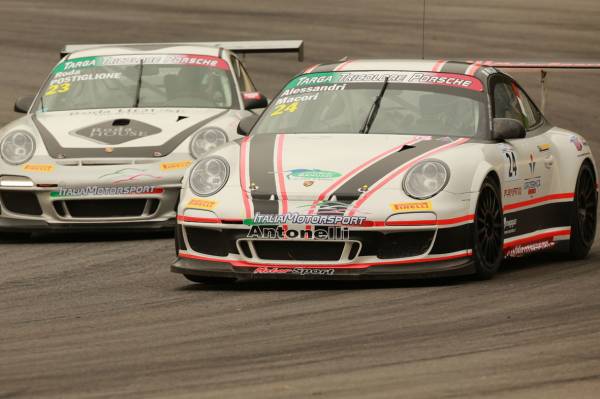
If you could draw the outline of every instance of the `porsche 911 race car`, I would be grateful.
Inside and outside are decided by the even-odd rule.
[[[20,98],[14,110],[28,114],[0,129],[0,231],[25,232],[66,229],[174,228],[181,179],[186,168],[197,158],[217,147],[238,137],[236,130],[239,120],[268,105],[266,97],[258,92],[237,55],[251,53],[295,52],[302,58],[303,41],[265,41],[257,42],[83,45],[68,45],[62,52],[62,59],[53,69],[37,96]]]
[[[196,161],[184,177],[176,237],[177,260],[170,269],[197,283],[239,278],[388,278],[467,274],[489,279],[498,269],[503,259],[562,247],[574,258],[586,257],[596,232],[597,172],[589,146],[581,135],[551,125],[519,84],[498,69],[483,62],[358,60],[312,67],[289,82],[260,117],[242,119],[238,130],[245,136]]]

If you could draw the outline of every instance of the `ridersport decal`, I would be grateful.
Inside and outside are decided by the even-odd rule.
[[[305,215],[293,212],[289,213],[281,214],[263,214],[257,213],[253,219],[246,219],[242,222],[246,225],[276,225],[291,224],[314,225],[324,226],[347,225],[361,225],[366,221],[366,217],[362,216],[327,215]]]
[[[256,268],[253,272],[255,274],[288,274],[304,276],[311,275],[323,276],[332,275],[335,273],[335,269],[316,268],[302,268],[298,267],[290,268],[265,266]]]
[[[453,87],[476,91],[483,91],[483,85],[481,81],[473,76],[449,73],[429,72],[394,71],[386,72],[365,72],[361,71],[355,72],[332,72],[319,72],[297,77],[286,85],[281,95],[286,96],[295,93],[318,92],[325,91],[326,84],[336,88],[327,90],[345,90],[348,84],[376,83],[383,82],[387,79],[390,84],[398,83],[409,84],[420,84]],[[310,90],[307,88],[314,87]]]

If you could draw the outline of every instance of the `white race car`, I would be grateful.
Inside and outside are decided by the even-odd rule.
[[[15,105],[15,110],[27,114],[0,129],[0,231],[25,232],[70,229],[174,228],[181,179],[186,168],[197,158],[217,147],[238,137],[236,130],[239,120],[268,105],[266,97],[257,91],[237,55],[251,53],[295,52],[302,58],[303,41],[265,41],[256,42],[84,45],[67,45],[62,53],[62,59],[54,68],[36,96],[20,98]]]
[[[563,246],[574,259],[587,256],[596,232],[597,174],[590,148],[580,135],[551,125],[517,82],[494,67],[481,62],[358,60],[312,67],[289,82],[260,117],[243,119],[238,130],[245,136],[200,159],[186,172],[178,214],[177,243],[178,258],[171,269],[196,282],[241,278],[388,278],[406,276],[473,274],[489,279],[498,269],[503,259]]]

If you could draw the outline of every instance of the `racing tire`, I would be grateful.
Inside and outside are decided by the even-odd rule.
[[[596,180],[593,168],[589,162],[584,162],[580,168],[578,175],[574,194],[574,198],[571,219],[571,231],[569,243],[569,256],[573,259],[584,259],[588,254],[594,241],[596,232],[597,215],[598,195],[596,187]]]
[[[499,186],[493,178],[487,177],[482,184],[478,198],[475,213],[473,228],[473,257],[476,277],[483,280],[492,278],[499,268],[503,259],[503,250],[504,230],[502,205]]]
[[[186,279],[195,283],[202,283],[212,285],[225,284],[229,284],[235,282],[236,280],[235,278],[217,277],[210,277],[193,275],[187,274],[182,274]]]

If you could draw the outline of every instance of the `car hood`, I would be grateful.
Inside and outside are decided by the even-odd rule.
[[[362,193],[382,185],[382,180],[394,174],[398,175],[420,160],[430,157],[444,150],[460,144],[467,139],[435,138],[427,136],[392,135],[332,134],[284,134],[274,135],[264,134],[250,137],[241,142],[240,173],[244,174],[247,181],[245,189],[255,199],[280,198],[284,197],[290,200],[309,200],[331,198],[343,201],[356,199]]]
[[[156,147],[164,144],[175,136],[191,128],[190,134],[205,124],[212,121],[229,111],[221,109],[204,109],[143,108],[139,109],[115,109],[68,111],[41,113],[33,114],[32,118],[44,142],[48,145],[49,134],[61,148],[149,147]]]

